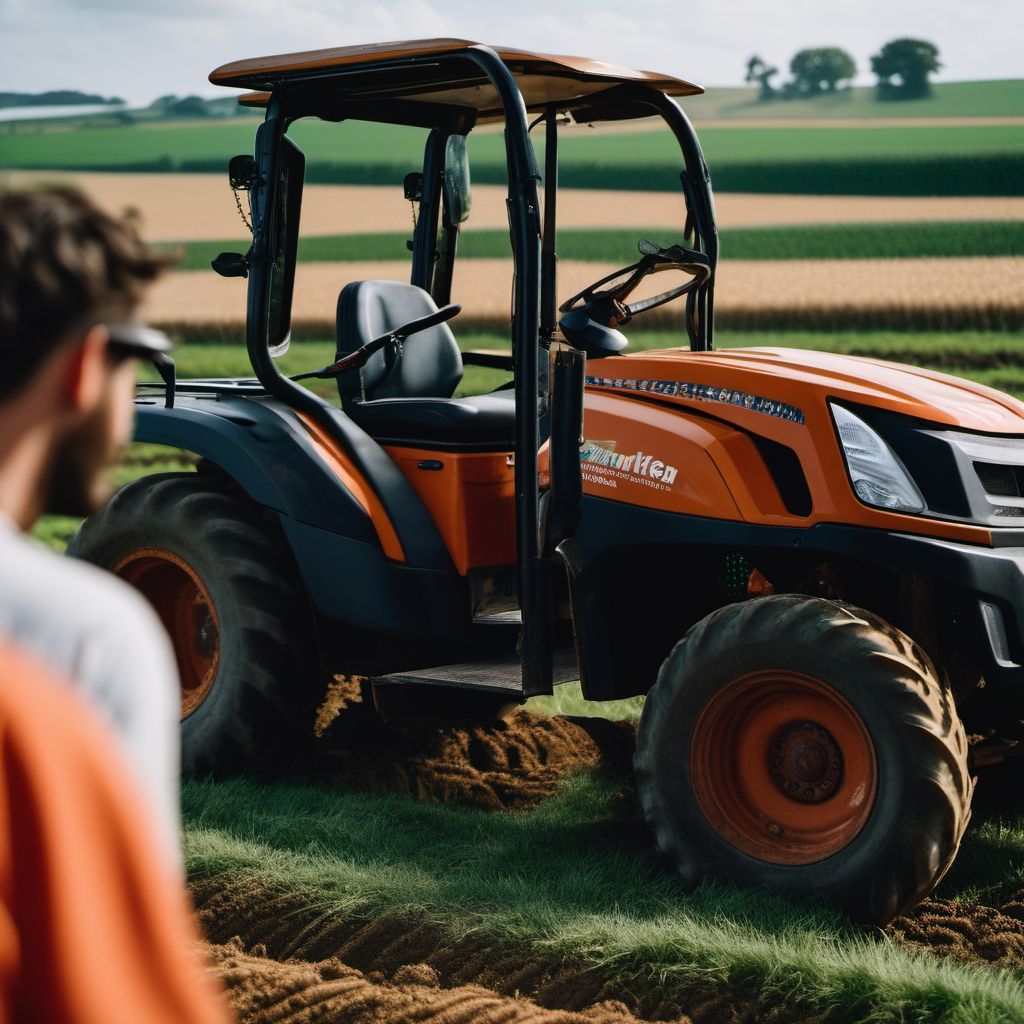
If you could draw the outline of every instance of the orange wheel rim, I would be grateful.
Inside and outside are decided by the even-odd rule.
[[[712,826],[742,853],[770,863],[792,865],[815,863],[843,850],[860,832],[871,814],[877,791],[877,762],[873,743],[858,712],[832,687],[815,677],[791,671],[769,670],[737,677],[707,702],[694,725],[689,769],[698,805]]]
[[[181,682],[181,719],[186,718],[202,704],[212,688],[220,660],[220,631],[215,607],[207,589],[193,568],[181,557],[164,549],[146,548],[132,552],[119,560],[113,567],[113,572],[138,589],[154,608],[171,638]]]

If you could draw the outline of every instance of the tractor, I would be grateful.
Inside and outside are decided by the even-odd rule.
[[[689,885],[708,877],[829,900],[860,921],[881,925],[926,896],[952,864],[969,818],[974,769],[962,720],[1019,721],[1024,667],[1024,404],[988,388],[926,369],[808,350],[713,348],[714,295],[719,246],[709,172],[693,127],[676,100],[702,91],[683,79],[579,58],[437,39],[355,46],[241,60],[213,71],[213,84],[246,90],[242,103],[265,109],[252,153],[230,160],[230,186],[247,194],[253,235],[248,252],[221,254],[213,269],[247,279],[248,379],[176,380],[139,385],[136,439],[194,452],[196,472],[147,476],[122,488],[76,535],[70,552],[119,574],[151,601],[172,637],[180,670],[184,770],[195,775],[272,766],[305,729],[328,672],[363,676],[382,716],[488,717],[573,679],[590,702],[646,695],[636,742],[634,784],[655,844]],[[425,133],[422,168],[405,177],[404,195],[418,204],[408,281],[339,281],[335,361],[289,378],[276,361],[289,345],[305,159],[289,131],[305,118],[334,124],[342,145],[348,121],[411,126]],[[558,146],[565,126],[656,118],[678,143],[679,221],[663,244],[639,239],[637,259],[568,298],[557,290]],[[452,275],[471,200],[466,136],[485,126],[503,127],[512,282],[510,352],[460,351]],[[680,347],[629,354],[626,329],[646,312],[676,302]],[[510,382],[486,394],[454,397],[467,364],[503,368]],[[337,382],[337,398],[316,395],[303,381]],[[987,747],[990,761],[1013,749],[1011,741]]]

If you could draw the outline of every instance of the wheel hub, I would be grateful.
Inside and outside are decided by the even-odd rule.
[[[208,590],[196,571],[178,554],[159,548],[144,548],[130,552],[112,565],[112,571],[134,586],[152,605],[170,637],[177,662],[181,686],[181,718],[186,718],[203,703],[211,691],[220,663],[220,630],[215,607]]]
[[[833,736],[819,723],[809,720],[788,724],[776,734],[770,749],[770,774],[776,786],[789,798],[805,803],[819,803],[834,795],[842,778],[843,762],[841,751]]]

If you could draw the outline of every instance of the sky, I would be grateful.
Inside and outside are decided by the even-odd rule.
[[[707,0],[525,0],[497,5],[478,0],[137,0],[0,0],[0,91],[36,92],[63,87],[122,97],[137,105],[167,93],[213,96],[223,93],[208,83],[207,75],[217,65],[245,57],[376,41],[449,36],[542,51],[580,55],[675,75],[706,86],[742,84],[746,60],[754,53],[785,70],[793,53],[804,47],[836,45],[848,50],[858,63],[858,83],[872,83],[868,59],[886,41],[906,34],[935,42],[944,66],[935,81],[1021,77],[1024,40],[1024,0]]]

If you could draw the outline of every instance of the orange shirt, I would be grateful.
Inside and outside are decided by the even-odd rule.
[[[205,972],[196,947],[198,936],[181,883],[176,882],[127,767],[121,765],[115,739],[71,688],[52,680],[42,668],[0,643],[0,1024],[33,1021],[61,1024],[228,1024],[230,1017],[218,988]]]

